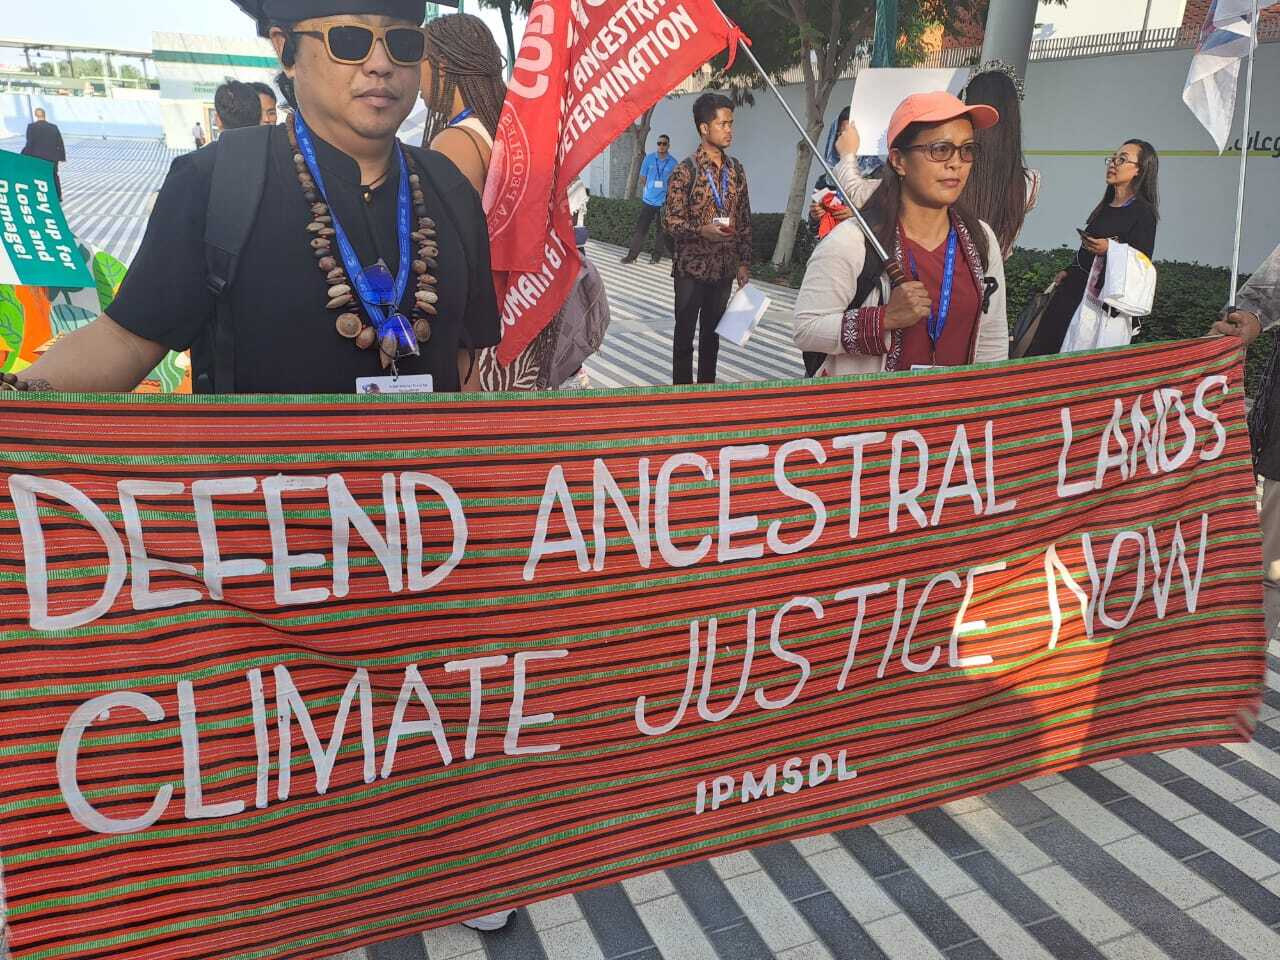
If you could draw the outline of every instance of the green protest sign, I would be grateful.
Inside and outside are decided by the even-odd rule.
[[[0,283],[47,287],[78,288],[94,286],[93,278],[79,253],[55,192],[51,166],[48,162],[0,150]]]

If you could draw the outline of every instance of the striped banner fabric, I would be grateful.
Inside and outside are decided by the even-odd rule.
[[[16,960],[314,957],[762,843],[855,826],[1107,757],[1250,738],[1264,675],[1258,523],[1238,346],[1225,338],[887,377],[539,395],[339,398],[335,397],[8,396],[0,404],[0,853],[10,941]]]

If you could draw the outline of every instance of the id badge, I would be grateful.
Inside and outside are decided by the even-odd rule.
[[[399,377],[370,377],[356,379],[356,392],[360,395],[387,395],[432,393],[434,389],[433,375],[404,375]]]
[[[654,180],[653,183],[653,189],[663,189],[665,181],[661,180]]]

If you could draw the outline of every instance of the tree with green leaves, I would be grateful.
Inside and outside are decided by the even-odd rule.
[[[870,42],[874,30],[876,0],[723,0],[722,9],[753,39],[752,51],[763,66],[775,78],[792,68],[800,67],[804,91],[804,109],[799,117],[809,138],[816,144],[820,141],[832,92],[839,81],[847,75],[860,42]],[[812,155],[802,140],[798,141],[786,212],[772,263],[782,268],[790,262],[809,190]],[[949,24],[959,11],[971,9],[979,0],[902,0],[899,11],[903,21]],[[731,73],[743,77],[755,71],[748,58],[740,56]]]
[[[514,35],[514,18],[516,14],[527,15],[530,11],[533,0],[479,0],[482,7],[498,11],[504,27],[507,50],[508,68],[509,72],[517,57],[518,51]]]

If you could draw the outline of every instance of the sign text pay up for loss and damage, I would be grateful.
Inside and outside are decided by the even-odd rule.
[[[133,610],[145,612],[222,599],[226,581],[265,574],[266,559],[224,557],[215,510],[217,497],[260,495],[270,533],[274,603],[282,608],[319,604],[349,595],[352,533],[372,550],[391,594],[422,594],[444,583],[466,553],[470,531],[462,502],[450,484],[432,474],[409,472],[381,477],[385,523],[379,528],[353,496],[343,475],[242,477],[174,483],[132,479],[117,483],[117,504],[126,534],[122,539],[99,504],[66,482],[30,475],[13,475],[9,484],[23,540],[30,626],[37,631],[71,631],[105,616],[127,585]],[[722,447],[716,464],[697,453],[677,453],[659,464],[640,459],[636,478],[615,476],[603,458],[593,461],[590,524],[580,522],[563,465],[549,468],[522,575],[532,583],[547,557],[572,556],[582,574],[605,571],[611,559],[605,529],[610,510],[623,520],[638,566],[684,569],[802,553],[823,537],[832,507],[789,476],[789,470],[843,459],[849,468],[848,539],[856,542],[863,521],[862,475],[870,453],[889,454],[887,520],[889,533],[935,529],[949,505],[984,518],[1012,512],[1018,501],[1000,498],[997,423],[988,420],[980,438],[956,426],[942,471],[930,467],[930,447],[919,431],[867,432],[835,437],[828,445],[807,437],[772,448],[761,444]],[[331,743],[324,749],[287,668],[274,667],[275,701],[280,733],[276,798],[289,799],[292,723],[299,724],[317,772],[316,790],[326,792],[350,711],[358,706],[366,783],[393,775],[398,744],[407,736],[432,736],[444,764],[475,757],[486,678],[513,682],[503,749],[508,756],[556,752],[560,746],[527,731],[555,718],[526,710],[530,671],[540,661],[565,659],[571,651],[539,649],[442,663],[442,675],[467,676],[471,686],[470,716],[465,738],[450,740],[420,665],[407,665],[380,761],[376,754],[370,677],[357,669],[342,695]],[[1170,387],[1140,395],[1129,405],[1116,398],[1110,422],[1097,438],[1075,438],[1071,407],[1062,407],[1057,498],[1069,502],[1093,493],[1111,480],[1164,475],[1221,457],[1228,435],[1212,404],[1229,390],[1225,376],[1206,376],[1191,396]],[[1159,539],[1151,527],[1097,537],[1081,534],[1086,570],[1076,577],[1050,544],[1043,557],[1052,627],[1043,640],[1053,650],[1063,620],[1059,587],[1077,599],[1090,637],[1098,625],[1117,631],[1130,622],[1149,585],[1160,619],[1166,615],[1176,569],[1188,611],[1194,612],[1210,529],[1208,513],[1185,532],[1180,522]],[[965,620],[979,578],[1005,569],[1002,562],[937,572],[911,602],[906,581],[851,585],[834,599],[856,611],[845,664],[835,688],[843,690],[860,643],[869,598],[896,593],[896,614],[877,674],[883,677],[896,652],[907,672],[990,664],[991,657],[965,657],[962,639],[988,625]],[[99,833],[135,832],[159,820],[172,800],[173,785],[160,786],[149,810],[131,819],[114,819],[94,808],[77,782],[79,743],[95,720],[118,708],[136,711],[154,724],[166,719],[161,703],[142,693],[123,691],[96,697],[75,709],[63,730],[57,758],[61,790],[71,813],[84,827]],[[46,545],[38,497],[62,502],[100,537],[108,559],[100,593],[93,604],[56,613],[50,610]],[[258,744],[258,773],[254,797],[209,804],[203,802],[195,689],[189,680],[177,683],[188,819],[228,817],[269,804],[268,707],[260,669],[245,677]],[[659,725],[648,718],[644,696],[635,701],[634,726],[645,737],[665,735],[683,722],[692,703],[704,721],[725,719],[706,702],[716,651],[717,617],[691,621],[687,681],[675,715]],[[202,568],[156,559],[148,554],[140,499],[172,505],[176,497],[191,501],[203,555]],[[734,469],[771,462],[775,493],[809,509],[809,529],[801,539],[783,539],[781,522],[738,513],[734,506]],[[814,597],[796,596],[778,608],[769,627],[767,654],[796,669],[794,685],[783,696],[758,688],[753,699],[764,710],[779,710],[794,702],[810,679],[810,662],[782,642],[785,627],[820,620],[834,612]],[[718,532],[690,546],[675,543],[669,512],[677,475],[719,490]],[[291,553],[283,497],[303,491],[326,495],[333,534],[331,555]],[[437,499],[453,530],[448,557],[430,569],[424,560],[422,496]],[[960,597],[950,636],[911,648],[928,603],[953,602]],[[1123,555],[1137,552],[1137,594],[1111,600],[1130,607],[1126,616],[1108,614],[1108,593]],[[743,679],[729,712],[741,703],[755,650],[757,610],[749,611]],[[296,588],[292,575],[332,564],[331,585]],[[158,571],[175,572],[204,587],[157,590],[150,579]],[[1085,442],[1093,473],[1068,477],[1068,457]],[[728,786],[712,784],[711,809],[726,800]],[[698,785],[698,812],[709,803],[706,783]],[[701,697],[693,696],[700,663],[705,659]],[[635,495],[629,498],[621,483],[635,479]],[[406,720],[411,707],[428,719]]]

